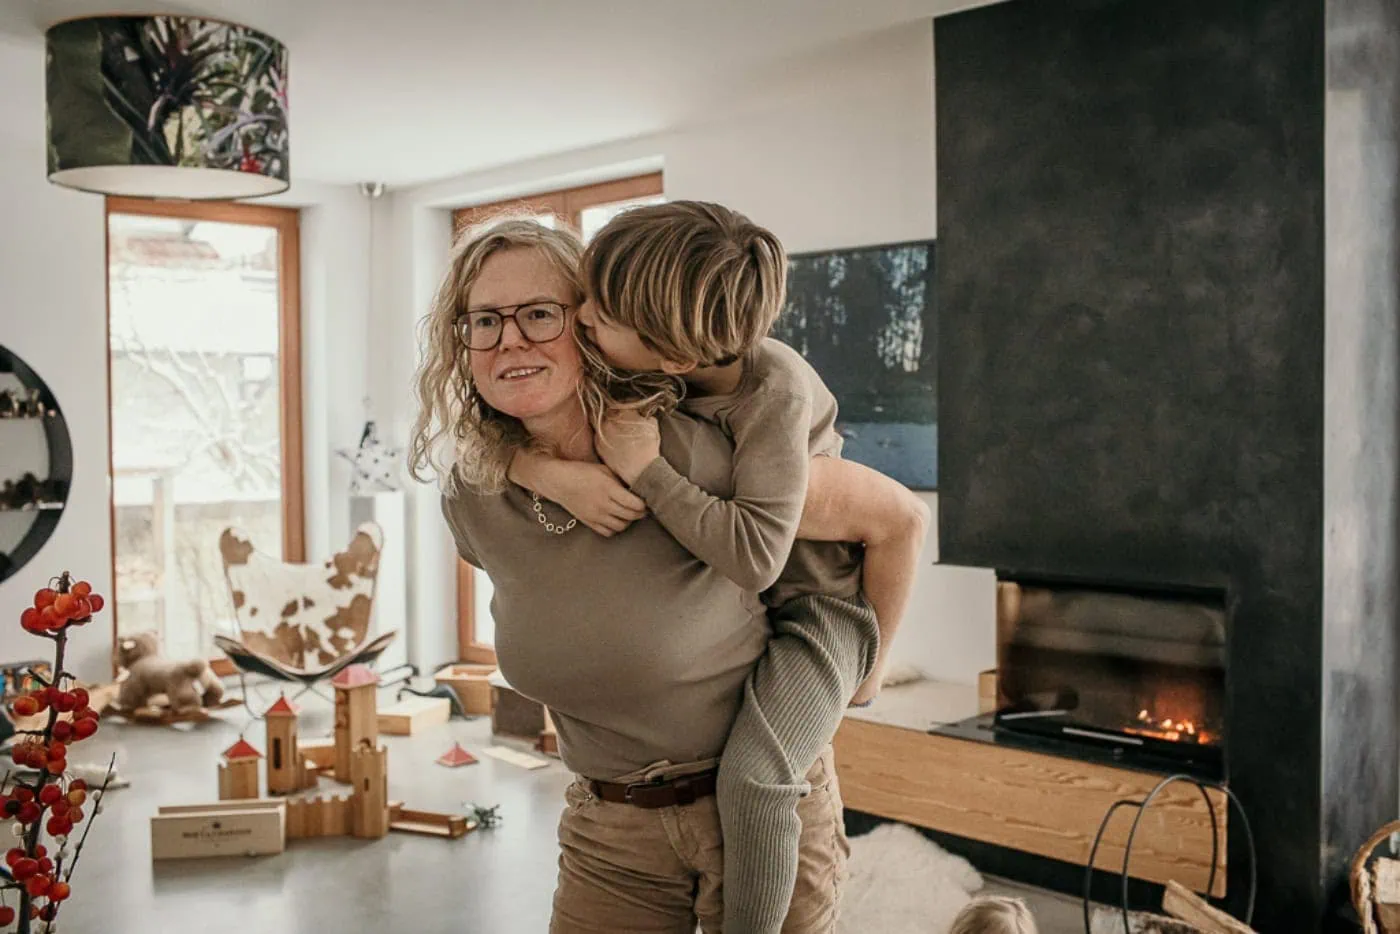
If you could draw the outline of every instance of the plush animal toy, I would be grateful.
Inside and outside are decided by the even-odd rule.
[[[181,711],[217,705],[223,698],[223,686],[206,661],[201,659],[175,661],[160,657],[156,632],[143,632],[120,638],[117,653],[119,665],[128,672],[120,684],[117,703],[122,710],[130,711],[147,706],[154,695],[164,695],[172,711]]]

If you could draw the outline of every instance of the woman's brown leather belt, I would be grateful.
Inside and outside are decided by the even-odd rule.
[[[639,808],[650,809],[689,805],[700,799],[715,793],[717,770],[703,772],[659,781],[628,783],[589,781],[589,787],[593,795],[607,802],[628,804]]]

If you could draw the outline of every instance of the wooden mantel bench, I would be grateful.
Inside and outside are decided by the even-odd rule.
[[[1086,865],[1094,836],[1109,806],[1122,798],[1144,798],[1163,776],[1156,774],[1053,755],[993,741],[990,730],[937,731],[977,715],[977,687],[924,680],[887,688],[870,708],[849,712],[835,739],[837,767],[843,800],[848,808],[944,833],[1081,866]],[[1209,812],[1197,787],[1180,783],[1163,791],[1144,817],[1134,844],[1130,875],[1159,885],[1174,880],[1199,892],[1207,885],[1211,852]],[[1137,809],[1119,808],[1095,859],[1099,868],[1116,873],[1122,869],[1123,847]],[[1213,895],[1225,893],[1226,809],[1222,794],[1210,792],[1222,839]]]

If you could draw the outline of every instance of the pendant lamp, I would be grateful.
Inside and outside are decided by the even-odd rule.
[[[57,24],[46,31],[48,178],[56,184],[91,192],[131,197],[192,200],[243,199],[273,194],[289,188],[289,143],[287,113],[287,51],[280,42],[251,28],[219,21],[181,16],[91,16]]]

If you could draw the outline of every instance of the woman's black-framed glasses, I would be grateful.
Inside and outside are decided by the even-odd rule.
[[[534,344],[548,343],[562,336],[565,329],[567,305],[555,302],[534,302],[520,305],[469,311],[459,314],[456,323],[457,336],[469,350],[486,351],[496,348],[502,340],[506,320],[513,319],[525,340]]]

